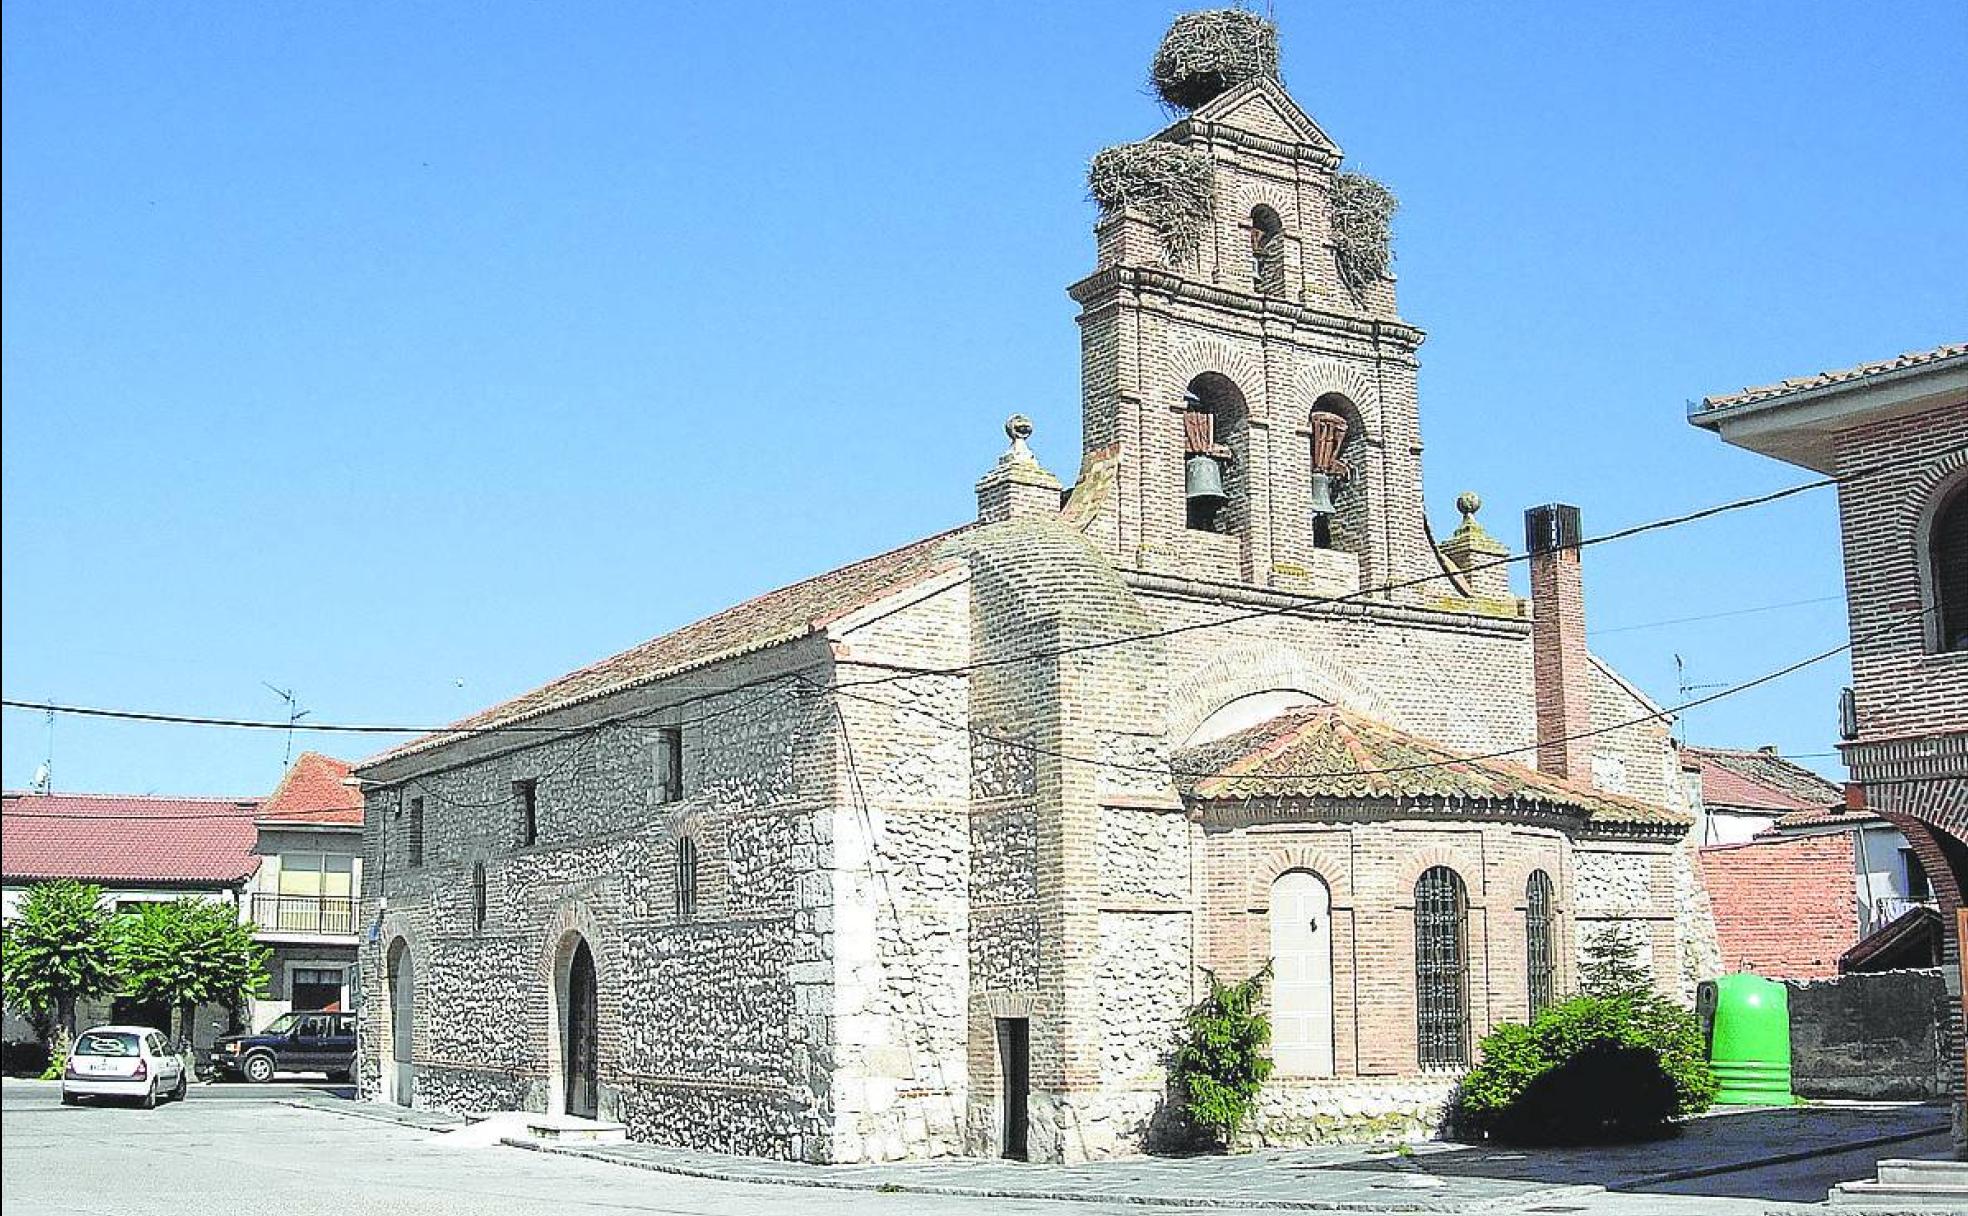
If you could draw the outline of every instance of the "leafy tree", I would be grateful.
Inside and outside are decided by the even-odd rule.
[[[76,1031],[76,1003],[116,992],[120,978],[115,917],[98,886],[62,880],[29,886],[0,939],[0,977],[7,1005],[26,1012],[38,1030],[53,1030],[52,1056],[65,1055],[66,1043]]]
[[[124,918],[120,952],[125,978],[125,994],[138,1000],[165,1005],[174,1011],[179,1042],[189,1041],[194,1006],[211,1001],[234,1007],[243,999],[264,994],[269,948],[255,940],[251,927],[241,923],[230,905],[186,898],[167,903],[146,904],[137,914]]]
[[[1274,1067],[1267,1050],[1271,1032],[1269,1017],[1257,1007],[1264,980],[1271,974],[1268,966],[1236,984],[1225,985],[1212,973],[1205,971],[1210,990],[1185,1016],[1186,1036],[1175,1052],[1171,1077],[1190,1120],[1229,1144],[1254,1105],[1256,1095]]]

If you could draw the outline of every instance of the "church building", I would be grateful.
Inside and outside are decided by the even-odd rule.
[[[361,1089],[374,1100],[461,1111],[532,1110],[612,1119],[652,1143],[827,1163],[970,1154],[1071,1162],[1143,1151],[1172,1123],[1166,1068],[1185,1013],[1208,987],[1264,970],[1276,1065],[1248,1134],[1267,1145],[1427,1132],[1486,1031],[1571,990],[1581,947],[1609,930],[1630,935],[1663,990],[1684,997],[1717,967],[1708,906],[1691,861],[1690,810],[1664,712],[1586,649],[1579,510],[1550,504],[1526,513],[1530,599],[1512,595],[1507,547],[1479,525],[1476,495],[1458,498],[1462,526],[1438,542],[1424,514],[1416,379],[1422,332],[1401,317],[1386,254],[1392,194],[1345,168],[1340,147],[1280,86],[1274,30],[1254,14],[1218,10],[1178,18],[1154,65],[1175,122],[1093,161],[1093,264],[1069,290],[1080,309],[1083,431],[1076,478],[1064,485],[1035,454],[1059,443],[1014,415],[1007,448],[978,483],[975,521],[729,608],[366,762]]]

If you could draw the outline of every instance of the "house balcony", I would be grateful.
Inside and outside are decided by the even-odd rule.
[[[1872,927],[1877,928],[1888,925],[1915,909],[1937,907],[1933,898],[1915,898],[1899,896],[1882,896],[1875,899],[1872,906]]]
[[[352,942],[356,934],[357,900],[349,896],[255,894],[252,899],[252,920],[263,938],[342,939]]]

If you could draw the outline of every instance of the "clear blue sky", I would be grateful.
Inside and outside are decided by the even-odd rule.
[[[1077,337],[1064,287],[1091,267],[1086,159],[1164,122],[1142,79],[1172,7],[1165,4],[82,4],[17,0],[4,7],[4,687],[8,696],[219,715],[280,716],[262,681],[294,687],[319,721],[444,722],[744,597],[963,520],[1013,409],[1035,418],[1039,454],[1064,475],[1077,467]],[[1804,479],[1683,423],[1685,399],[1968,337],[1968,9],[1961,4],[1349,5],[1279,2],[1287,85],[1361,167],[1395,187],[1401,307],[1427,331],[1422,386],[1429,511],[1446,533],[1458,490],[1480,490],[1492,530],[1517,545],[1525,505],[1572,500],[1591,533]],[[1588,609],[1595,629],[1839,595],[1835,508],[1820,494],[1588,553]],[[58,790],[251,793],[278,779],[279,736],[64,720],[54,734]],[[1662,701],[1674,700],[1676,651],[1698,683],[1737,681],[1844,639],[1843,605],[1823,602],[1704,622],[1597,634],[1594,647]],[[1690,717],[1694,740],[1827,753],[1843,665],[1836,662]],[[7,712],[0,777],[20,788],[45,748],[39,716]],[[354,757],[379,743],[303,736],[301,744]]]

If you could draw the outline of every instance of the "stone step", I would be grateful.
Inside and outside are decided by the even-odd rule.
[[[1883,1183],[1873,1179],[1839,1183],[1830,1190],[1828,1200],[1830,1205],[1890,1210],[1896,1212],[1951,1212],[1968,1211],[1968,1191],[1950,1184],[1932,1185],[1917,1183]]]
[[[587,1119],[561,1115],[536,1115],[526,1119],[525,1126],[528,1135],[540,1142],[574,1144],[617,1144],[626,1142],[626,1128],[622,1123]]]
[[[1968,1162],[1949,1160],[1925,1159],[1885,1159],[1877,1163],[1877,1179],[1883,1183],[1906,1183],[1930,1185],[1952,1185],[1960,1188],[1968,1195]]]

